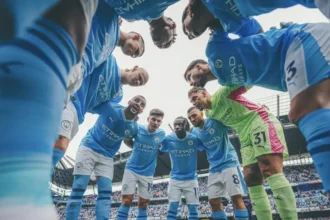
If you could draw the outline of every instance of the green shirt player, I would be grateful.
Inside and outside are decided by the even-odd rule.
[[[217,120],[225,125],[234,129],[239,135],[239,139],[241,143],[242,164],[244,168],[244,175],[245,181],[248,187],[253,207],[258,219],[267,220],[271,220],[272,218],[270,203],[263,186],[263,177],[267,180],[273,193],[276,206],[281,216],[286,216],[286,219],[297,219],[296,203],[293,191],[288,181],[283,174],[283,158],[288,156],[287,148],[283,130],[281,125],[277,118],[261,106],[254,103],[244,97],[243,94],[251,87],[237,86],[232,86],[228,87],[221,87],[216,93],[211,96],[204,88],[198,87],[193,88],[187,93],[192,104],[201,110],[206,110],[206,117]]]

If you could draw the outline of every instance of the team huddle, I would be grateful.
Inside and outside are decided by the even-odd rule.
[[[141,95],[133,96],[125,107],[120,104],[125,86],[143,86],[148,83],[149,74],[143,67],[135,66],[130,69],[119,67],[112,52],[119,46],[124,54],[133,58],[144,56],[145,41],[139,33],[121,31],[120,26],[123,21],[143,20],[149,23],[152,41],[159,49],[166,49],[175,43],[177,32],[175,21],[164,15],[165,10],[179,0],[19,0],[5,0],[0,2],[0,95],[1,171],[0,219],[57,219],[47,184],[52,172],[67,150],[70,142],[75,136],[87,113],[98,114],[98,119],[82,140],[76,156],[72,192],[67,203],[66,219],[78,219],[84,195],[92,173],[96,175],[98,194],[95,206],[96,219],[109,219],[114,168],[113,159],[123,142],[133,150],[127,162],[122,183],[122,203],[118,211],[117,220],[127,219],[137,185],[138,201],[138,220],[146,219],[158,154],[168,153],[171,161],[167,219],[176,219],[181,196],[185,197],[189,212],[189,219],[198,219],[199,197],[197,175],[197,151],[205,151],[209,162],[208,197],[214,220],[228,219],[220,199],[228,195],[233,203],[235,219],[247,220],[249,216],[241,195],[248,194],[251,199],[254,212],[259,220],[272,220],[271,206],[263,185],[264,179],[268,182],[274,196],[276,207],[282,219],[298,219],[294,194],[290,185],[283,173],[283,159],[289,155],[281,123],[268,109],[245,98],[244,94],[255,85],[289,93],[291,107],[289,115],[291,122],[297,125],[307,141],[307,147],[326,191],[330,192],[330,94],[330,23],[283,24],[280,29],[273,28],[265,32],[254,16],[269,13],[278,8],[287,8],[299,4],[308,8],[317,8],[330,19],[330,0],[189,0],[182,14],[183,34],[192,41],[210,29],[210,39],[206,46],[207,60],[193,60],[182,75],[192,88],[187,92],[187,98],[193,106],[186,110],[187,114],[176,118],[173,124],[174,132],[166,135],[160,127],[166,114],[160,109],[151,109],[145,126],[140,124],[139,119],[147,104],[146,98]],[[235,150],[231,144],[227,132],[230,128],[237,132],[241,145],[243,173]],[[216,79],[220,85],[218,91],[211,95],[204,87],[207,83]],[[233,40],[229,34],[234,34],[239,37]],[[189,121],[194,126],[190,130]]]

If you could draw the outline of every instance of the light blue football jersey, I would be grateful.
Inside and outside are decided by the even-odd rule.
[[[132,138],[137,134],[138,130],[138,123],[134,120],[126,120],[124,113],[124,107],[116,103],[112,103],[108,102],[98,107],[98,111],[103,113],[99,117],[94,126],[88,131],[86,135],[82,140],[80,145],[87,147],[98,153],[107,157],[113,158],[119,149],[123,139],[128,138]]]
[[[139,125],[138,134],[134,137],[134,141],[132,153],[128,160],[126,164],[126,169],[133,171],[133,172],[143,176],[153,176],[155,171],[157,161],[158,153],[160,146],[165,137],[165,133],[163,129],[158,129],[153,133],[149,133],[147,126]]]
[[[118,15],[125,19],[129,21],[141,20],[145,20],[149,22],[156,19],[160,18],[163,14],[166,9],[171,5],[179,1],[180,0],[105,0],[108,4],[114,8]]]
[[[81,86],[77,92],[70,97],[77,111],[79,123],[80,124],[84,121],[84,117],[87,112],[100,114],[96,111],[96,107],[104,103],[109,101],[118,103],[122,100],[123,92],[122,85],[120,81],[120,71],[115,58],[112,54],[107,60],[94,70],[92,74],[85,78]]]
[[[111,55],[113,51],[118,44],[119,43],[120,35],[119,18],[117,13],[107,4],[101,0],[99,3],[97,10],[92,20],[91,30],[90,31],[82,60],[82,64],[83,76],[85,78],[90,74]]]
[[[212,173],[218,172],[230,168],[237,167],[239,164],[238,158],[235,150],[230,141],[227,133],[228,127],[217,121],[212,119],[206,119],[203,129],[193,128],[192,133],[196,135],[202,143],[206,152],[209,163],[209,172]]]
[[[316,8],[315,1],[316,0],[261,0],[221,0],[224,2],[235,11],[239,11],[240,14],[245,17],[261,15],[262,14],[268,13],[274,10],[281,8],[286,8],[294,6],[300,4],[306,7],[311,8]]]
[[[214,75],[217,77],[219,84],[226,86],[235,85],[256,85],[275,90],[283,91],[287,91],[284,66],[287,50],[298,34],[302,32],[306,24],[295,24],[286,29],[273,29],[261,34],[254,35],[237,39],[230,39],[227,33],[221,30],[216,30],[212,35],[206,49],[206,54],[210,68]]]
[[[233,0],[202,0],[203,3],[215,17],[219,19],[223,27],[225,32],[231,33],[235,34],[239,36],[247,36],[259,33],[261,28],[261,26],[258,21],[253,18],[247,17],[243,17],[237,7],[233,7],[231,3]]]
[[[184,139],[180,139],[174,134],[167,135],[164,140],[162,144],[161,151],[164,152],[168,152],[170,157],[171,163],[171,167],[172,169],[170,174],[170,178],[174,180],[193,180],[198,178],[196,173],[197,167],[197,150],[203,150],[203,146],[198,137],[191,133],[187,133],[186,137]]]

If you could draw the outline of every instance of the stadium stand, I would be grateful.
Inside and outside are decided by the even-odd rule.
[[[287,115],[289,108],[289,100],[287,94],[283,94],[256,101],[259,103],[264,103],[270,111],[274,113],[280,120],[283,126],[290,154],[290,158],[284,162],[284,173],[292,186],[295,194],[300,220],[330,220],[330,195],[323,190],[322,184],[311,159],[308,155],[306,149],[306,143],[300,132],[295,125],[289,123]],[[167,192],[168,184],[167,180],[170,170],[170,162],[167,153],[158,157],[154,184],[152,190],[153,197],[148,208],[148,219],[166,219],[167,209]],[[51,190],[55,193],[54,200],[60,219],[65,219],[65,208],[67,197],[70,193],[73,178],[72,174],[74,163],[73,159],[67,156],[58,163],[52,178]],[[208,164],[206,156],[202,151],[199,156],[198,166],[200,198],[199,214],[201,219],[209,219],[211,215],[211,210],[207,200],[207,186]],[[96,188],[95,183],[92,179],[89,183],[89,188],[83,199],[83,207],[80,214],[80,219],[85,220],[95,218],[95,213],[94,206],[96,199]],[[128,157],[132,152],[118,153],[115,158],[115,163],[114,182],[120,184]],[[120,190],[113,190],[112,197],[112,205],[110,219],[116,218],[121,201],[121,194]],[[178,209],[178,219],[187,219],[188,212],[184,198]],[[240,144],[234,131],[229,131],[230,139],[240,157],[239,150]],[[223,203],[228,216],[233,216],[233,207],[231,203],[227,198],[223,198]],[[129,218],[134,220],[137,215],[137,198],[135,194],[132,208],[130,209]],[[274,217],[274,219],[280,219],[275,208],[270,190],[267,190],[271,201]],[[265,180],[265,188],[270,189]],[[243,199],[248,202],[248,198]]]

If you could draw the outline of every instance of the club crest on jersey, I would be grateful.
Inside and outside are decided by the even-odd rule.
[[[77,170],[78,169],[81,169],[83,166],[84,165],[80,162],[79,161],[76,165]]]
[[[157,142],[159,142],[159,137],[155,137],[155,142],[159,143]]]
[[[123,187],[123,191],[128,191],[126,190],[130,187],[126,184],[124,184]]]
[[[125,130],[125,135],[129,135],[130,134],[130,130]]]
[[[67,120],[63,120],[65,121],[62,121],[61,125],[63,129],[68,131],[69,130],[71,129],[71,123]]]
[[[188,145],[193,145],[193,141],[191,140],[189,140],[188,143]]]
[[[220,69],[222,66],[222,61],[219,59],[217,59],[217,61],[216,59],[214,63],[216,68]]]
[[[209,130],[209,134],[214,134],[214,129],[212,128],[210,129]]]

